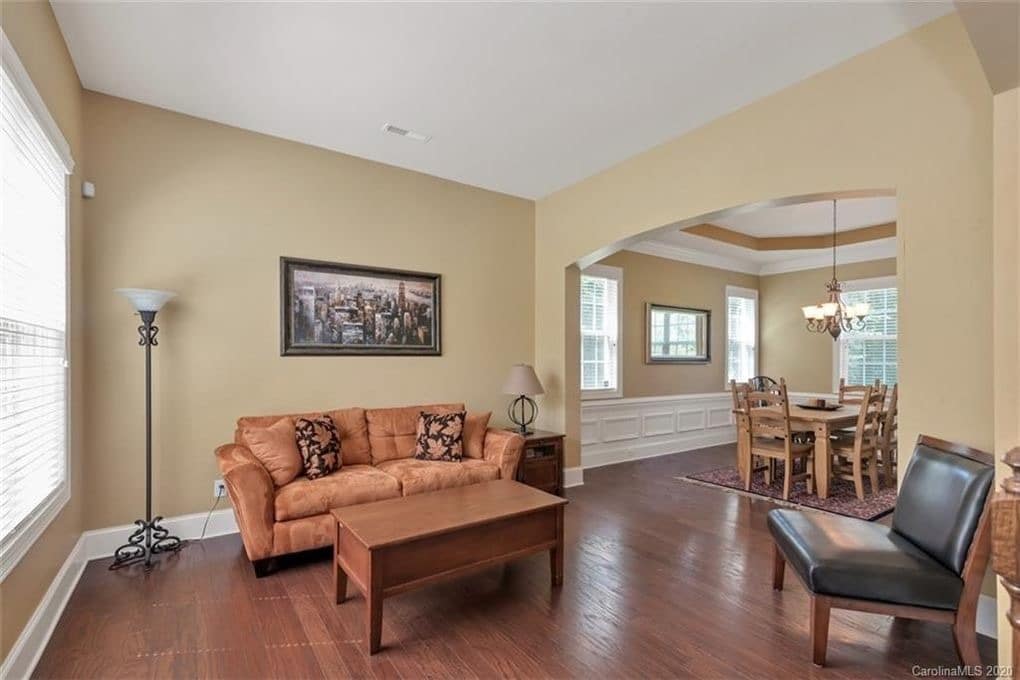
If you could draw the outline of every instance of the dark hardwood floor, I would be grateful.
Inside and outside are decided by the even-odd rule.
[[[845,678],[911,678],[911,667],[957,666],[948,626],[840,611],[833,611],[827,669],[814,668],[809,661],[807,596],[792,575],[783,593],[771,591],[771,542],[764,522],[770,503],[674,480],[676,475],[730,464],[732,447],[718,447],[585,471],[585,486],[567,490],[565,582],[561,590],[550,590],[548,556],[542,555],[385,600],[382,652],[370,658],[365,651],[364,599],[349,585],[350,600],[334,606],[328,552],[311,556],[257,581],[236,535],[196,542],[146,575],[140,571],[108,572],[106,560],[89,564],[37,668],[35,676],[49,678],[237,677],[254,678],[379,677],[383,678],[536,677]],[[985,662],[994,662],[994,642],[980,638]]]

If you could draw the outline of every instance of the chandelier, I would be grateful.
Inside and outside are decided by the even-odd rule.
[[[843,331],[860,330],[864,328],[865,318],[871,309],[867,301],[849,305],[844,303],[841,297],[844,285],[836,278],[836,201],[833,199],[833,271],[832,278],[826,285],[828,300],[820,304],[802,307],[809,331],[821,333],[826,332],[830,334],[835,342]]]

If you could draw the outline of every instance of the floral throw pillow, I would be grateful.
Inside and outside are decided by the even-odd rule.
[[[418,420],[415,459],[458,462],[462,460],[463,451],[463,434],[466,412],[457,412],[437,414],[421,412]]]
[[[332,473],[341,467],[340,437],[333,420],[328,414],[311,418],[297,418],[295,422],[296,441],[301,455],[306,476],[310,479],[316,479]]]

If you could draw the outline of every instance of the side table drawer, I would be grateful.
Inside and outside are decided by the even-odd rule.
[[[559,478],[560,472],[557,459],[546,457],[522,461],[522,482],[534,487],[553,492],[559,487]]]

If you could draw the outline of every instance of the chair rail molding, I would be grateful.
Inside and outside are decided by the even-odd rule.
[[[583,468],[589,468],[690,450],[720,444],[730,443],[736,440],[731,398],[728,392],[692,394],[586,401],[581,404],[581,464]]]
[[[581,468],[590,468],[691,450],[736,442],[735,420],[732,415],[732,397],[728,391],[717,392],[583,401],[581,405]],[[835,399],[836,395],[829,393],[789,392],[791,399],[825,398]]]

